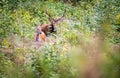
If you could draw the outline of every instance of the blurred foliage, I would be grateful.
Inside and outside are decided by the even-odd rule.
[[[100,52],[102,60],[103,60],[100,65],[102,66],[100,71],[101,71],[102,78],[119,78],[120,76],[119,71],[120,73],[120,57],[119,59],[120,53],[119,45],[120,43],[120,0],[1,0],[0,3],[0,59],[0,78],[56,78],[78,78],[83,76],[85,69],[87,72],[87,67],[91,66],[87,62],[92,58],[88,58],[92,55],[88,53],[93,53],[92,57],[94,57],[94,51],[99,52]],[[40,25],[42,22],[45,23],[49,23],[48,17],[45,13],[46,9],[51,16],[55,18],[60,17],[63,13],[64,9],[66,9],[65,19],[64,21],[66,22],[61,23],[57,28],[57,33],[49,36],[50,37],[52,36],[54,43],[48,43],[36,50],[32,47],[30,46],[26,46],[27,44],[32,42],[36,26]],[[112,50],[110,49],[115,45],[117,46]],[[12,35],[16,35],[13,38]],[[98,56],[96,55],[96,57],[100,57]],[[93,58],[97,60],[99,59]],[[34,44],[29,44],[32,45]],[[75,52],[75,57],[74,55]],[[93,71],[88,71],[91,72]]]

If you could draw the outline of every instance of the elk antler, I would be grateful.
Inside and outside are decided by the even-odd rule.
[[[66,10],[65,8],[63,15],[59,18],[57,19],[52,18],[50,14],[46,11],[46,13],[49,17],[49,21],[52,23],[49,25],[53,24],[57,24],[59,22],[63,21],[64,15],[65,17]]]
[[[63,17],[65,16],[66,10],[65,8],[63,15],[61,15],[63,16],[57,19],[54,19],[54,20],[56,23],[60,21],[63,21]]]
[[[47,12],[47,11],[46,9],[46,13],[49,17],[49,21],[54,20],[51,15]]]

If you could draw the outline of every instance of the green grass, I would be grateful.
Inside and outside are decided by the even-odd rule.
[[[107,2],[101,0],[97,0],[97,2],[93,0],[93,4],[86,1],[83,1],[76,6],[72,6],[70,3],[66,3],[66,4],[61,1],[60,2],[52,1],[36,1],[38,0],[32,1],[22,1],[15,4],[16,3],[9,3],[9,0],[8,2],[3,0],[4,1],[0,4],[4,4],[0,10],[1,13],[0,16],[2,19],[0,22],[0,27],[3,29],[0,29],[0,39],[4,40],[0,43],[1,47],[0,47],[2,52],[5,47],[5,53],[0,52],[0,78],[86,78],[86,76],[90,76],[93,78],[98,78],[97,75],[104,78],[119,78],[119,71],[120,73],[119,66],[119,62],[120,62],[119,58],[119,44],[116,44],[118,47],[114,47],[114,46],[115,45],[110,42],[111,38],[114,38],[119,37],[117,33],[119,33],[114,30],[113,26],[117,26],[115,25],[114,25],[109,21],[99,16],[105,13],[101,12],[105,10],[104,9],[102,5],[98,5],[99,3],[105,5],[106,5]],[[36,28],[35,24],[39,25],[43,22],[45,23],[49,23],[48,17],[45,13],[46,9],[54,18],[60,17],[63,13],[64,9],[66,9],[65,20],[58,25],[57,28],[57,33],[53,34],[50,34],[48,38],[52,41],[45,44],[36,50],[33,47],[33,38]],[[117,14],[115,10],[114,11],[115,13],[114,18],[110,15],[111,18],[116,20],[117,24],[119,23],[119,12],[117,16]],[[13,53],[11,56],[9,52],[12,48]],[[119,42],[119,39],[115,41],[112,39],[113,42]],[[116,7],[116,11],[119,7],[112,5]],[[104,15],[103,17],[108,17]],[[115,21],[112,22],[115,23]],[[24,62],[25,59],[25,64]]]

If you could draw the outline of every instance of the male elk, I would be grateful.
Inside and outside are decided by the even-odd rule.
[[[63,14],[60,18],[56,19],[52,18],[50,14],[46,11],[47,16],[48,15],[50,23],[48,24],[46,24],[42,23],[39,27],[38,25],[37,29],[34,40],[37,41],[39,41],[39,39],[43,40],[44,42],[47,35],[49,33],[47,32],[52,33],[56,31],[55,25],[60,24],[58,23],[62,22],[66,12],[66,9],[65,9]]]

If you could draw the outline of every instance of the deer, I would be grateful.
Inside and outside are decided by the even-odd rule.
[[[36,28],[36,33],[34,37],[34,41],[38,41],[41,40],[45,42],[46,40],[47,35],[48,37],[48,33],[52,33],[57,31],[56,30],[55,26],[57,25],[64,20],[65,15],[66,11],[66,9],[65,9],[62,16],[56,19],[55,18],[51,18],[53,17],[46,11],[47,16],[48,14],[48,18],[50,22],[49,24],[40,23],[42,24]]]

